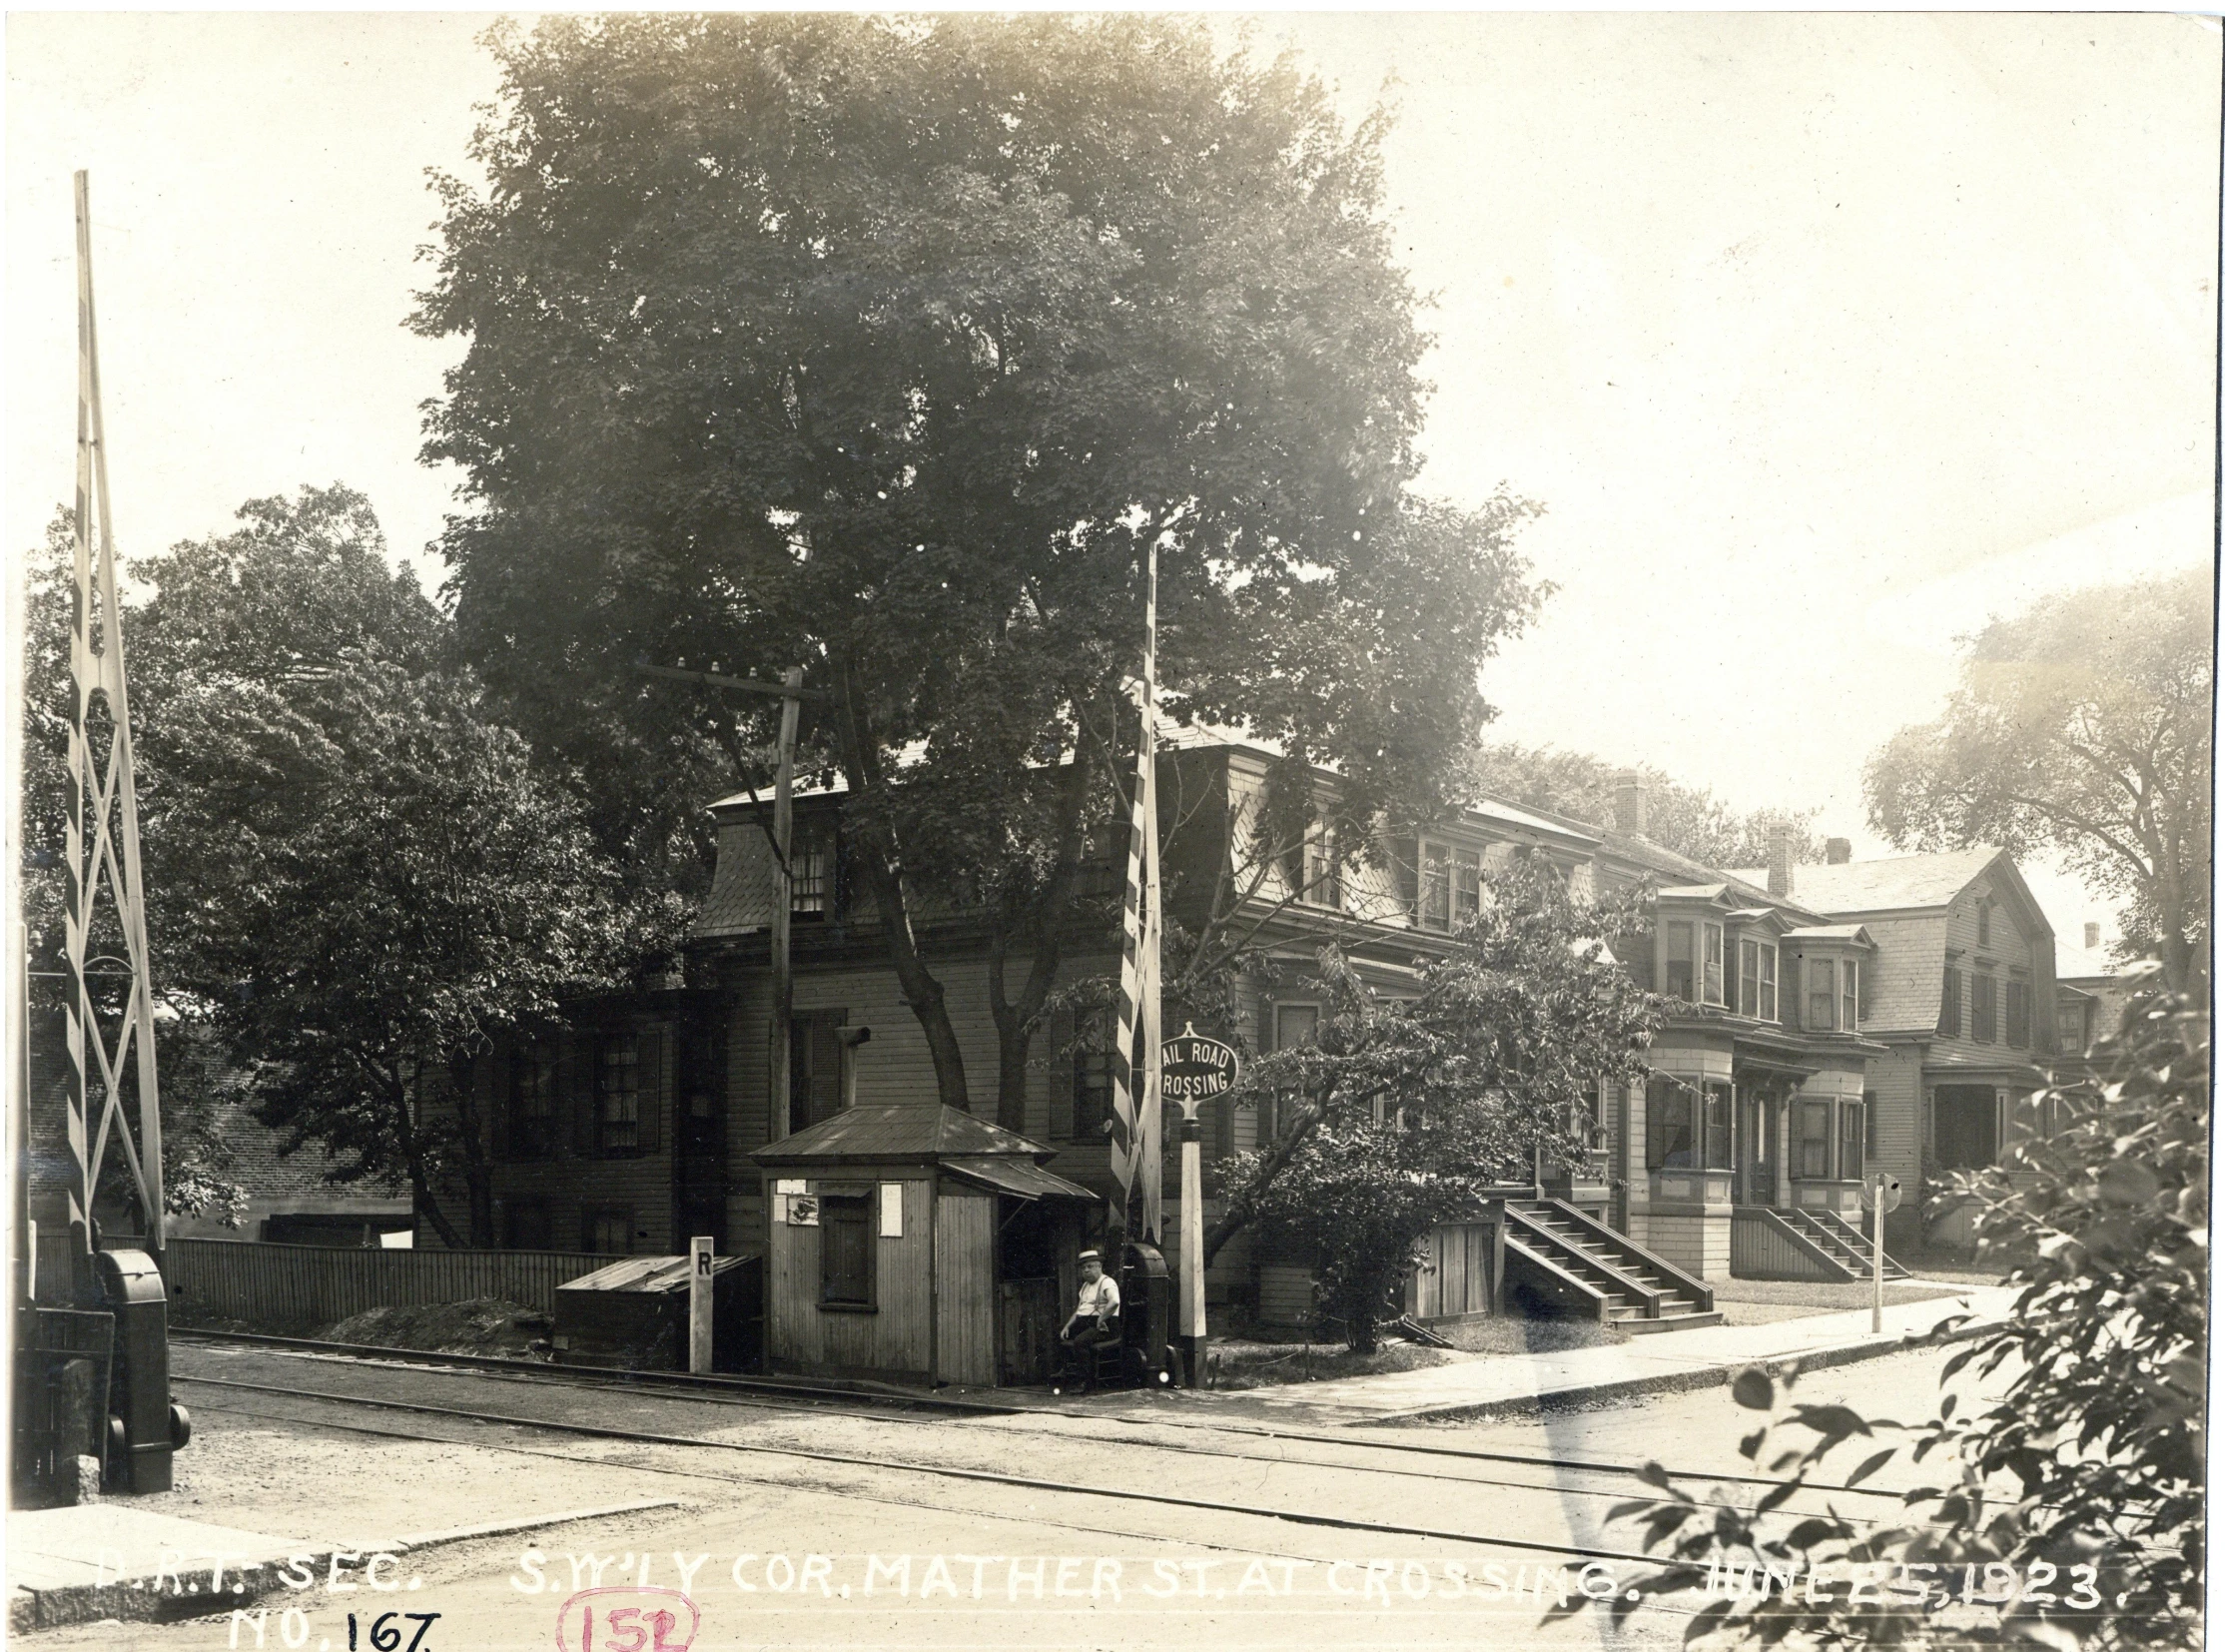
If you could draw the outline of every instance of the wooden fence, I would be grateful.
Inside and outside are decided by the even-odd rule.
[[[187,1322],[225,1317],[272,1329],[324,1326],[373,1307],[428,1304],[493,1296],[544,1311],[552,1311],[556,1287],[617,1259],[609,1255],[572,1251],[350,1248],[181,1238],[170,1242],[166,1265],[173,1315]]]

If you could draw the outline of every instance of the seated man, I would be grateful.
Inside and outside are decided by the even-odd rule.
[[[1117,1283],[1104,1272],[1101,1252],[1092,1249],[1083,1251],[1079,1257],[1081,1280],[1076,1308],[1060,1333],[1071,1365],[1078,1370],[1081,1384],[1086,1390],[1095,1385],[1095,1348],[1103,1343],[1118,1341],[1122,1332],[1119,1322],[1120,1297]]]

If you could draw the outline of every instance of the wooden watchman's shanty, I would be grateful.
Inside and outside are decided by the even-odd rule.
[[[1099,1196],[1042,1168],[1055,1150],[946,1105],[852,1107],[757,1151],[768,1212],[765,1348],[768,1369],[793,1373],[968,1386],[1046,1379],[1063,1306],[1078,1288],[1078,1256],[1086,1222],[1102,1205]]]

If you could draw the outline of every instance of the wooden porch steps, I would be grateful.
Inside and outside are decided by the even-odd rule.
[[[1574,1207],[1557,1199],[1508,1200],[1505,1205],[1510,1278],[1522,1272],[1546,1294],[1593,1311],[1602,1322],[1621,1324],[1635,1333],[1720,1323],[1711,1287]]]

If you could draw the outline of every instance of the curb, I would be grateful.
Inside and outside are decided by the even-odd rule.
[[[173,1622],[228,1613],[269,1598],[282,1587],[277,1574],[281,1561],[265,1561],[248,1568],[259,1580],[242,1582],[228,1595],[152,1590],[134,1582],[65,1585],[44,1590],[17,1585],[9,1593],[7,1629],[10,1637],[38,1630],[112,1619],[128,1622]],[[382,1541],[352,1552],[324,1543],[293,1551],[317,1565],[329,1564],[332,1554],[406,1554],[466,1541],[628,1513],[682,1507],[678,1499],[653,1499],[522,1518],[509,1518]]]
[[[1917,1349],[1973,1339],[2007,1324],[2006,1319],[1992,1319],[1971,1322],[1943,1334],[1910,1334],[1888,1341],[1861,1341],[1774,1359],[1746,1360],[1551,1390],[1542,1393],[1479,1402],[1438,1405],[1341,1421],[1337,1427],[1399,1426],[1448,1421],[1511,1421],[1589,1408],[1597,1404],[1658,1393],[1684,1392],[1726,1385],[1743,1369],[1759,1368],[1782,1380],[1810,1372]]]

